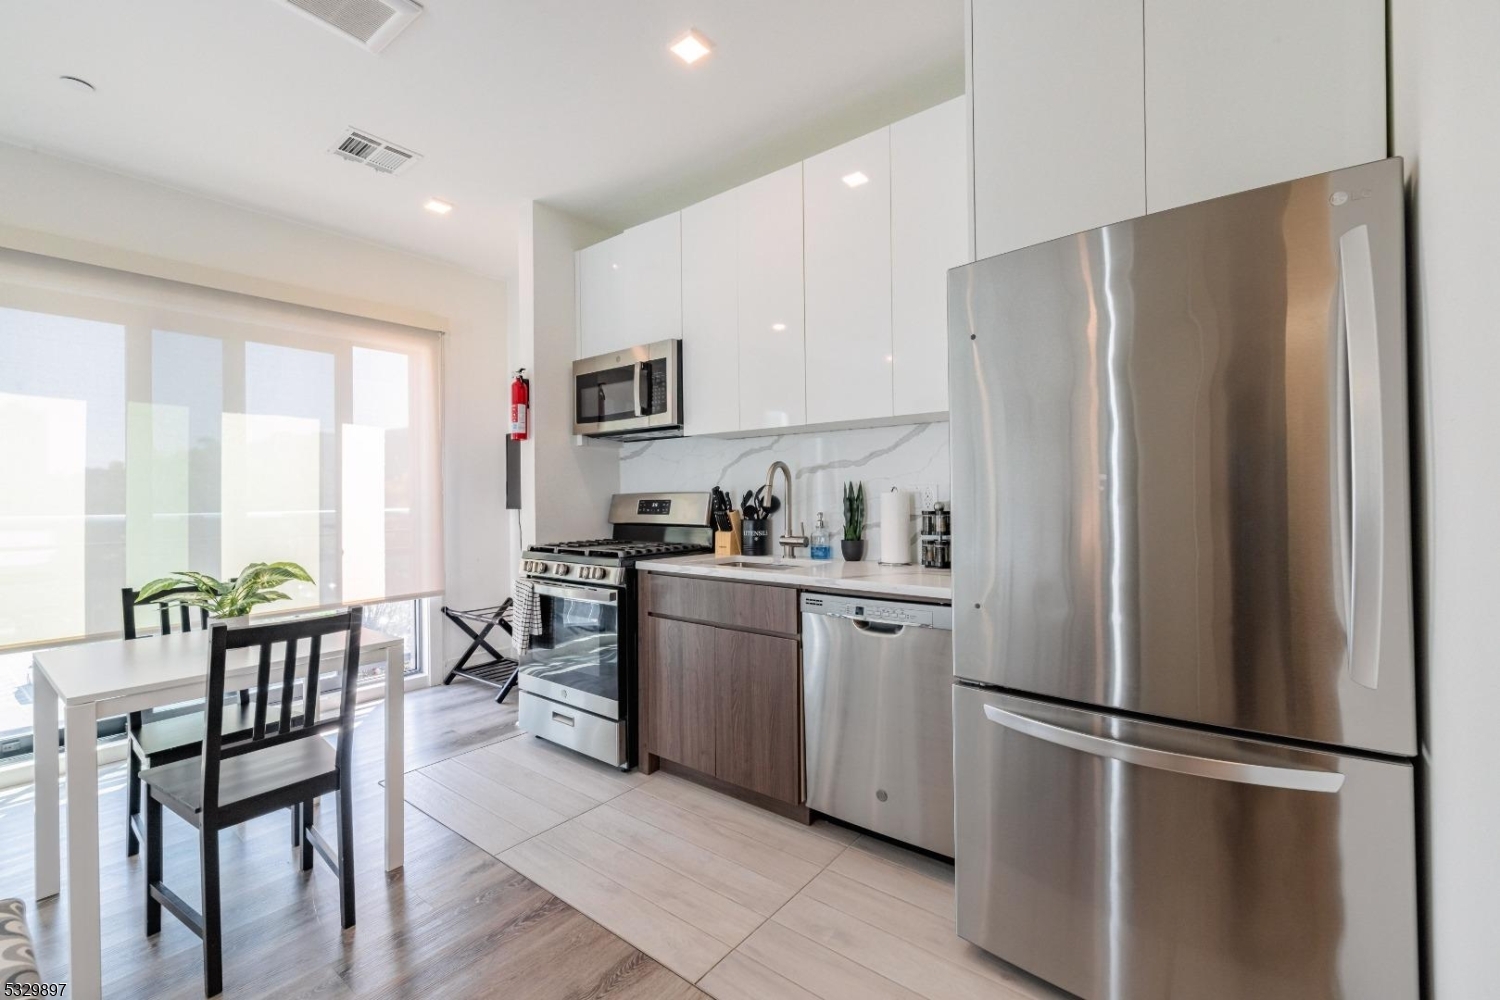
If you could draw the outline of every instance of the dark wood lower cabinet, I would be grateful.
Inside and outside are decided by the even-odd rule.
[[[641,615],[640,660],[641,747],[644,768],[652,771],[658,759],[682,765],[698,773],[780,803],[798,807],[802,800],[802,738],[800,645],[796,636],[795,591],[737,583],[735,615],[728,614],[701,595],[688,594],[687,585],[697,586],[704,581],[670,580],[670,586],[647,587]],[[696,610],[718,614],[710,623],[660,615]],[[775,630],[748,631],[738,625],[745,619],[775,621]],[[776,609],[763,616],[759,609]]]
[[[716,640],[720,630],[709,626],[654,617],[647,619],[648,634],[643,638],[642,695],[646,702],[645,723],[647,751],[707,773],[714,773],[715,749],[714,717],[716,710]]]
[[[799,644],[794,640],[753,633],[715,629],[715,683],[717,723],[714,776],[785,802],[795,803],[801,800],[801,741]]]

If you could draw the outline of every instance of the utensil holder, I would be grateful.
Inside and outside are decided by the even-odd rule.
[[[746,518],[742,523],[743,554],[753,556],[764,556],[770,554],[770,526],[771,522],[769,518],[750,519]]]

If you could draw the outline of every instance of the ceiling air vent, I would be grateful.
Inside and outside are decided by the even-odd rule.
[[[379,172],[393,174],[401,172],[421,159],[420,155],[381,139],[366,131],[352,128],[345,131],[338,141],[329,148],[330,152],[353,162],[364,164]]]
[[[422,6],[412,0],[284,0],[289,4],[372,52],[380,52],[423,11]]]

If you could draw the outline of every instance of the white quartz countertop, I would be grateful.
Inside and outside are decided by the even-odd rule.
[[[844,591],[952,602],[951,571],[928,569],[917,566],[883,566],[877,563],[760,557],[695,555],[641,561],[636,568],[648,572],[794,586],[809,590]],[[730,563],[743,563],[749,565],[726,565]],[[777,569],[773,565],[789,567]]]

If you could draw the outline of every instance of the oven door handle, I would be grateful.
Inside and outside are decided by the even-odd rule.
[[[533,587],[534,592],[539,595],[594,604],[613,605],[619,600],[617,591],[607,589],[536,583]]]

